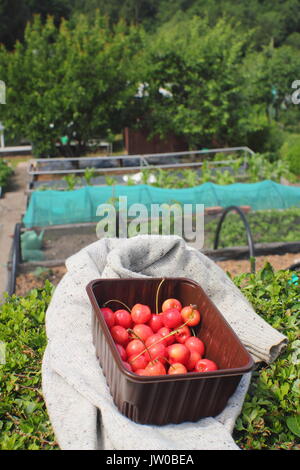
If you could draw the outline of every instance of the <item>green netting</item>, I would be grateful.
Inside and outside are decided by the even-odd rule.
[[[109,186],[89,186],[71,191],[58,191],[50,190],[32,192],[23,223],[27,227],[55,225],[90,222],[96,222],[100,219],[96,215],[97,206],[104,203],[116,203],[120,196],[127,196],[127,206],[137,203],[145,204],[148,208],[152,204],[172,204],[177,202],[183,204],[202,204],[206,207],[212,207],[216,206],[227,207],[231,205],[249,205],[254,210],[283,209],[294,207],[300,207],[300,187],[286,186],[267,180],[259,183],[237,183],[229,185],[219,185],[212,183],[206,183],[196,187],[180,189],[166,189],[145,185],[125,186],[121,185]]]
[[[44,259],[44,254],[42,250],[44,231],[43,231],[38,235],[33,231],[27,231],[21,234],[21,245],[22,257],[23,261],[39,261]]]

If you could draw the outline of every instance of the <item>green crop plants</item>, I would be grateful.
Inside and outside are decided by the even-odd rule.
[[[0,342],[5,345],[5,363],[0,366],[0,450],[37,449],[48,449],[57,448],[47,414],[41,390],[41,365],[42,357],[46,344],[45,321],[45,312],[52,294],[52,286],[47,280],[43,289],[34,289],[25,297],[12,296],[6,298],[0,309]]]
[[[260,315],[275,328],[288,337],[288,344],[286,349],[275,362],[268,366],[263,365],[253,373],[252,381],[245,400],[242,412],[236,423],[234,436],[238,444],[245,449],[266,449],[273,450],[280,449],[293,450],[300,449],[300,422],[299,418],[300,410],[300,340],[299,336],[300,316],[300,276],[284,271],[275,272],[269,263],[257,274],[244,274],[236,277],[234,281],[252,304],[256,311]]]
[[[300,369],[299,346],[300,281],[297,274],[286,271],[275,272],[268,263],[265,268],[255,274],[243,274],[232,279],[252,304],[257,313],[275,328],[288,337],[288,346],[271,365],[263,364],[254,371],[250,387],[246,396],[242,411],[236,423],[233,436],[237,444],[243,449],[299,449],[299,399]],[[43,289],[34,289],[24,297],[14,295],[6,298],[4,303],[0,307],[0,359],[5,356],[6,361],[0,361],[0,450],[59,449],[54,437],[41,390],[41,363],[47,340],[45,330],[45,313],[53,292],[53,286],[46,280]]]
[[[117,182],[116,178],[113,177],[108,175],[105,175],[105,182],[107,186],[112,186],[116,184],[117,184]]]
[[[95,168],[86,168],[84,172],[84,177],[87,184],[88,185],[92,184],[91,183],[92,178],[95,176],[95,172],[96,172]]]
[[[300,208],[292,208],[283,210],[269,210],[250,212],[246,216],[250,226],[254,241],[256,243],[289,242],[295,242],[300,241],[300,234],[299,230],[300,218]],[[246,234],[243,222],[237,214],[229,213],[223,223],[220,236],[219,248],[223,248],[231,246],[239,246],[247,244]],[[215,219],[205,223],[205,245],[212,248],[217,225],[219,219]]]
[[[70,190],[74,190],[79,181],[78,177],[76,175],[72,174],[69,174],[65,176],[64,175],[63,179],[67,184],[67,189]]]
[[[283,177],[292,182],[296,179],[289,169],[287,162],[283,160],[270,162],[266,154],[256,154],[250,158],[239,158],[232,160],[227,155],[225,161],[228,160],[228,166],[222,169],[214,163],[221,160],[215,158],[213,161],[205,160],[198,170],[190,169],[179,170],[173,169],[164,170],[160,168],[151,170],[143,170],[144,180],[147,184],[162,188],[179,188],[192,187],[209,182],[221,185],[226,185],[241,182],[253,183],[265,180],[271,180],[279,183]],[[155,176],[155,182],[151,183],[150,176]]]

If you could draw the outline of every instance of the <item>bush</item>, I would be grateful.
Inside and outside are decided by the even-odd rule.
[[[13,173],[13,172],[12,168],[8,166],[6,162],[2,160],[0,160],[0,188],[1,186],[3,190],[4,189],[7,187],[9,180]]]
[[[300,433],[300,403],[299,399],[300,391],[299,321],[300,305],[300,281],[298,275],[285,271],[274,272],[269,263],[257,274],[244,274],[233,279],[236,284],[252,304],[257,313],[275,328],[288,337],[288,345],[286,349],[272,365],[264,365],[254,372],[241,414],[237,421],[233,435],[238,445],[244,449],[275,450],[279,449],[294,450],[300,449],[299,441]]]
[[[270,161],[276,161],[279,157],[279,153],[280,149],[283,144],[285,135],[283,130],[280,127],[275,121],[269,122],[266,116],[262,116],[258,118],[256,115],[253,119],[257,118],[257,127],[259,128],[248,133],[247,138],[247,144],[250,148],[256,152],[264,153],[268,153]],[[255,127],[254,122],[252,127]]]
[[[41,362],[46,343],[46,336],[44,324],[45,314],[52,292],[52,286],[47,280],[43,289],[34,289],[25,297],[12,296],[6,299],[5,303],[0,308],[0,354],[0,450],[11,450],[24,449],[28,450],[57,448],[47,414],[41,391]],[[6,363],[1,366],[1,353],[6,356]]]
[[[296,134],[294,135],[290,135],[287,139],[282,146],[280,150],[281,157],[287,162],[290,170],[294,175],[300,176],[300,135]]]

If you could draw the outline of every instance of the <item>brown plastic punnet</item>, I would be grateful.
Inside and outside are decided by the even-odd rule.
[[[156,294],[161,278],[133,278],[131,279],[98,279],[90,282],[86,287],[93,309],[93,339],[97,355],[115,404],[120,412],[136,423],[162,425],[187,421],[194,422],[204,417],[216,416],[225,408],[229,398],[234,393],[243,375],[253,369],[254,361],[237,336],[220,312],[201,287],[194,281],[184,278],[165,278],[159,290],[159,309],[166,298],[177,298],[183,305],[196,304],[201,314],[200,325],[194,329],[196,334],[204,343],[206,347],[205,356],[217,363],[219,370],[211,372],[156,376],[140,376],[127,370],[123,364],[100,309],[108,300],[117,299],[132,308],[135,303],[149,304],[153,313],[156,312]],[[108,306],[114,310],[121,308],[119,303],[112,301]]]

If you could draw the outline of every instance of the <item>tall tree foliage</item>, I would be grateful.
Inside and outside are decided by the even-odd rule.
[[[71,0],[0,0],[0,20],[1,24],[0,35],[0,43],[11,49],[17,40],[23,40],[26,23],[31,20],[34,14],[40,14],[44,22],[49,14],[54,17],[55,24],[59,24],[61,17],[68,18],[71,13]]]
[[[139,24],[150,20],[154,21],[159,8],[159,0],[110,0],[109,2],[105,0],[74,0],[74,12],[78,12],[93,15],[95,10],[99,9],[104,14],[109,17],[112,22],[115,23],[122,19],[129,23]]]
[[[155,134],[165,135],[171,131],[184,136],[192,147],[233,144],[241,142],[252,127],[250,101],[245,99],[243,92],[244,80],[241,67],[244,57],[248,38],[236,38],[235,30],[226,20],[220,20],[214,27],[210,27],[207,20],[195,17],[189,20],[171,22],[163,26],[157,34],[149,39],[145,48],[145,67],[137,67],[143,77],[143,96],[140,100],[140,109],[141,119],[137,125],[149,128]]]
[[[250,30],[255,29],[255,43],[258,48],[272,40],[278,46],[282,44],[292,33],[300,31],[300,12],[298,0],[249,0],[246,2],[242,0],[177,0],[170,2],[170,0],[160,0],[159,7],[156,17],[155,22],[162,24],[169,20],[179,12],[184,13],[190,18],[194,15],[207,16],[209,20],[209,23],[212,27],[221,18],[225,16],[241,26],[236,26],[236,34],[241,35]]]
[[[55,154],[55,144],[61,136],[66,135],[71,139],[75,137],[83,148],[90,137],[102,137],[112,132],[121,131],[125,117],[127,100],[131,98],[136,88],[130,77],[130,64],[139,42],[139,34],[134,27],[127,28],[123,23],[117,24],[112,31],[109,27],[106,20],[98,14],[91,23],[83,16],[73,25],[65,20],[57,29],[52,18],[48,18],[44,27],[40,17],[36,17],[34,23],[27,26],[24,43],[17,43],[14,53],[10,53],[2,47],[0,51],[0,75],[7,85],[7,105],[0,109],[7,129],[12,136],[25,135],[34,143],[36,154]]]

